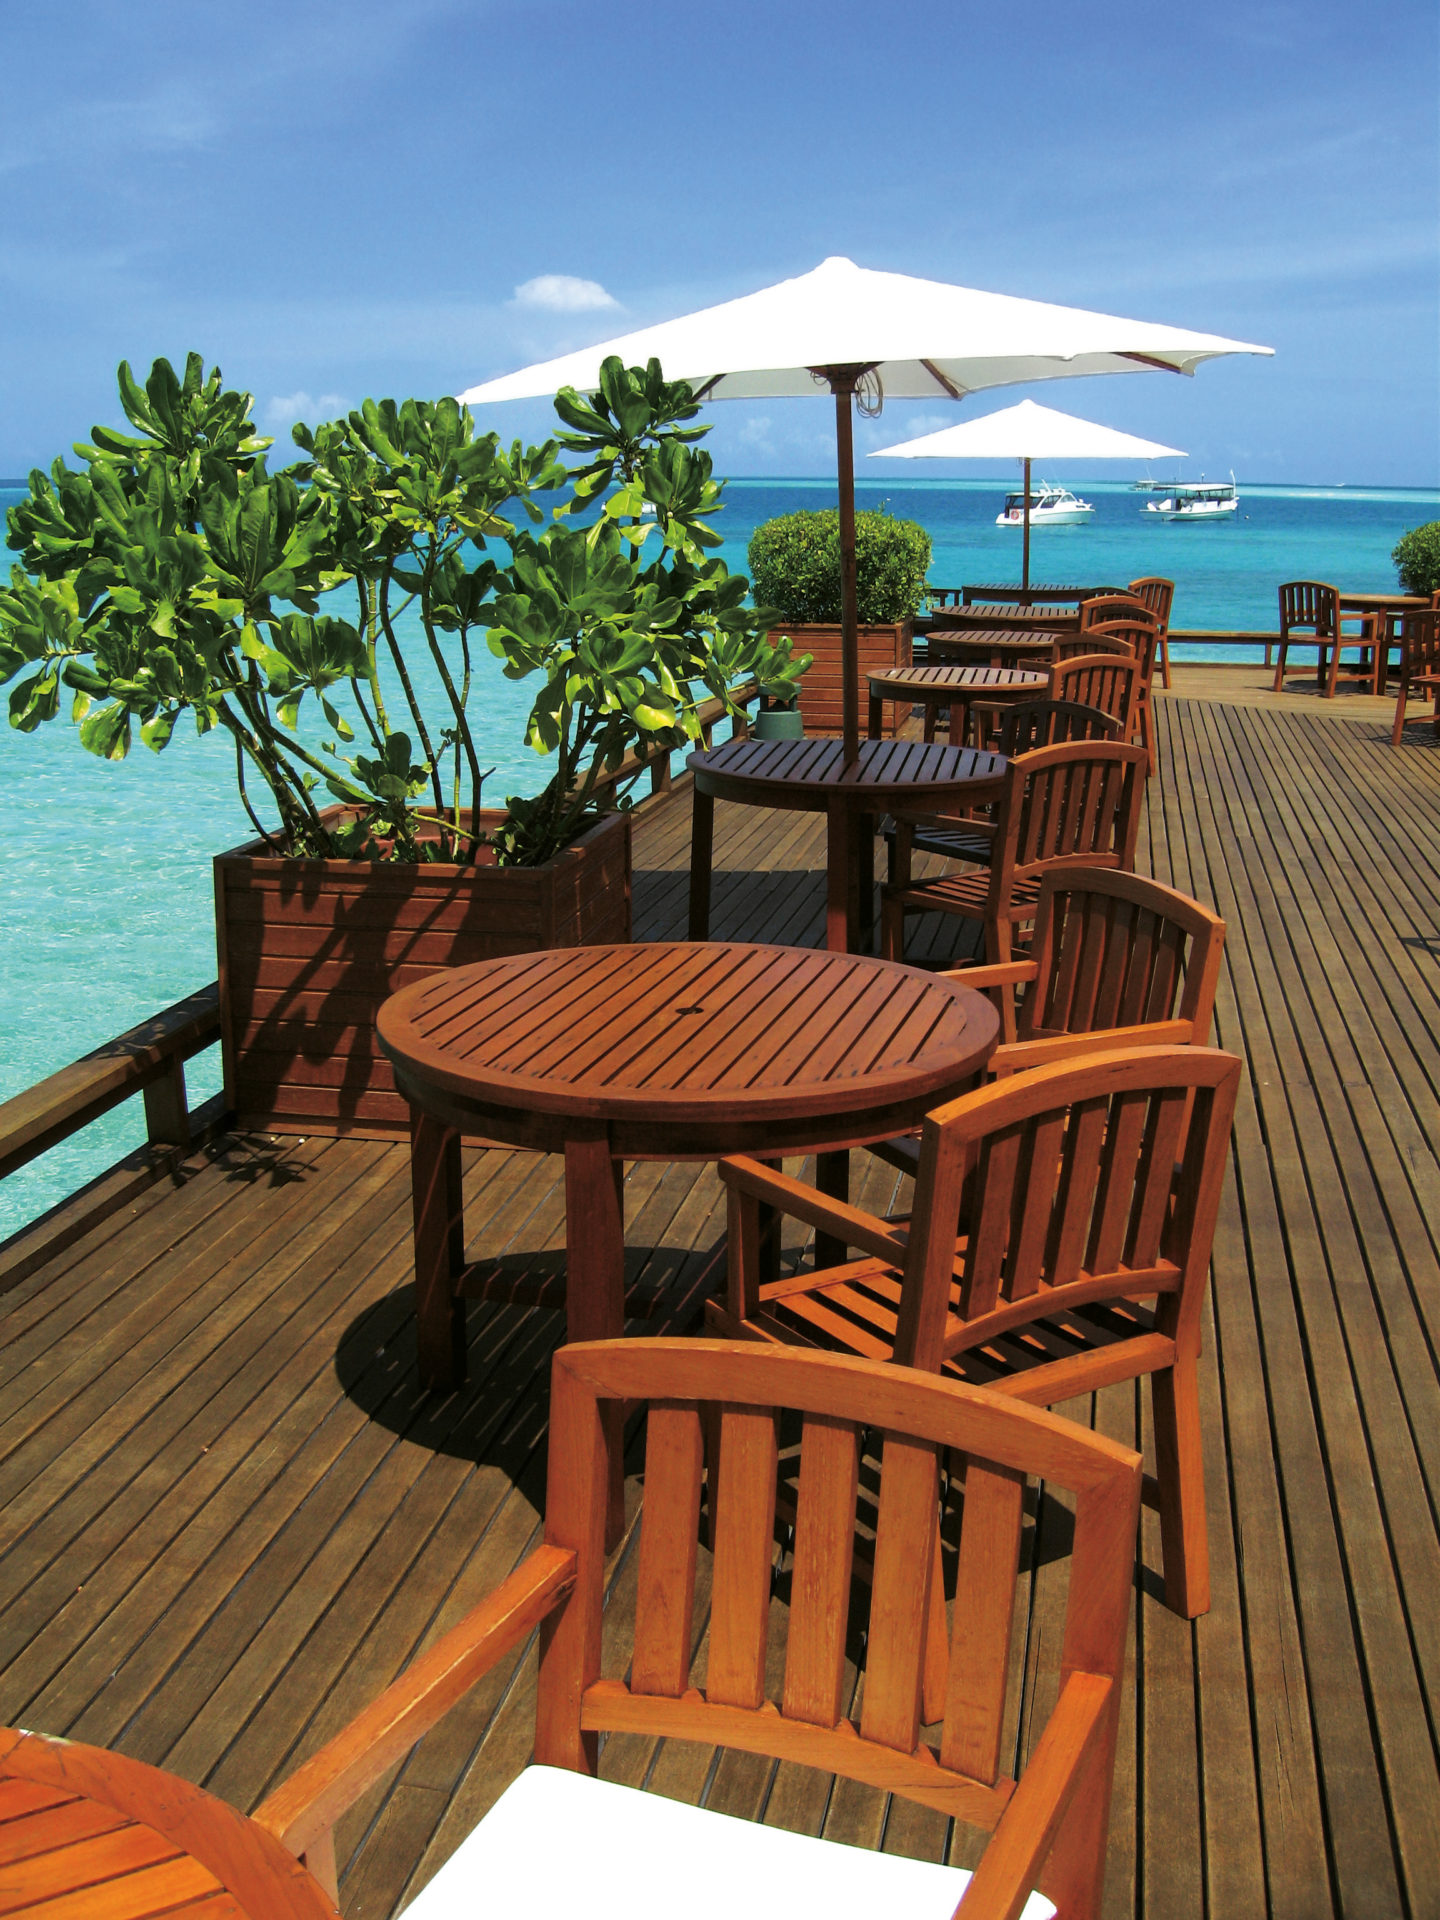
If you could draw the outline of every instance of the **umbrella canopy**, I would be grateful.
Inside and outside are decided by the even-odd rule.
[[[1051,378],[1161,370],[1190,374],[1206,359],[1237,352],[1267,354],[1273,350],[1206,334],[858,267],[836,256],[807,274],[685,317],[648,327],[472,387],[458,397],[470,405],[551,395],[562,385],[593,392],[603,360],[614,354],[630,366],[658,358],[668,378],[689,380],[701,399],[787,397],[828,387],[835,397],[840,511],[845,734],[847,756],[858,751],[858,676],[854,566],[852,396],[961,399],[976,390]]]
[[[1022,586],[1028,589],[1030,518],[1030,468],[1032,459],[1185,457],[1182,451],[1045,407],[1027,399],[1009,408],[873,452],[870,458],[1018,458],[1024,461],[1024,500]]]
[[[1016,458],[1020,459],[1185,457],[1181,451],[1025,400],[1011,407],[876,451],[868,457]]]

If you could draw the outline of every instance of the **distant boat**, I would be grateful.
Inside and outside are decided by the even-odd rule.
[[[1095,509],[1062,486],[1041,482],[1032,486],[1030,493],[1029,520],[1032,530],[1045,526],[1085,524]],[[997,517],[995,524],[1002,527],[1022,528],[1025,517],[1025,493],[1021,491],[1007,495],[1004,509]]]
[[[1192,521],[1211,520],[1235,513],[1238,509],[1238,494],[1233,474],[1227,483],[1177,483],[1168,486],[1157,482],[1151,490],[1163,496],[1147,502],[1143,511],[1169,521]]]

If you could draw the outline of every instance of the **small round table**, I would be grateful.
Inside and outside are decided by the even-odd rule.
[[[1001,626],[970,629],[935,629],[926,639],[927,662],[935,664],[985,663],[996,667],[1050,664],[1057,643],[1066,637],[1066,633],[1058,629]]]
[[[1048,674],[1033,669],[939,664],[882,669],[867,676],[869,695],[868,734],[873,740],[882,737],[884,701],[893,700],[925,706],[924,739],[933,740],[938,709],[949,708],[948,734],[951,745],[962,742],[968,729],[969,703],[979,696],[996,702],[1020,699],[1047,687]]]
[[[827,814],[827,893],[826,946],[833,952],[852,952],[860,943],[861,924],[873,894],[874,818],[897,807],[941,813],[988,803],[1000,796],[1007,762],[1001,755],[969,748],[899,740],[862,739],[856,759],[846,762],[842,740],[827,736],[791,741],[734,740],[688,757],[687,765],[694,775],[689,920],[689,938],[702,941],[708,937],[715,800]]]
[[[769,1156],[834,1154],[905,1131],[962,1087],[995,1047],[999,1019],[986,997],[951,980],[870,957],[794,948],[716,943],[641,943],[529,953],[435,973],[386,1000],[378,1014],[378,1040],[411,1107],[416,1282],[421,1378],[428,1387],[452,1387],[465,1378],[462,1295],[479,1273],[465,1264],[459,1149],[462,1134],[565,1156],[566,1312],[570,1340],[616,1337],[624,1330],[624,1251],[621,1164],[626,1159],[709,1159],[740,1151]]]
[[[148,1916],[202,1914],[209,1920],[338,1920],[337,1910],[316,1880],[274,1835],[214,1796],[173,1775],[104,1749],[12,1729],[0,1729],[0,1893],[0,1908],[148,1920]]]

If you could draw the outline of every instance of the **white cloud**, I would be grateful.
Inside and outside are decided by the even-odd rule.
[[[619,304],[599,282],[562,274],[544,274],[531,279],[516,287],[514,295],[515,304],[555,312],[569,313],[618,308]]]
[[[268,427],[285,427],[302,420],[309,424],[333,417],[346,410],[346,401],[342,395],[327,393],[316,397],[302,390],[290,395],[273,397],[266,404],[263,411],[263,423]]]

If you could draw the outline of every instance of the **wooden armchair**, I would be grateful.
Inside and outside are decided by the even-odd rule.
[[[1093,627],[1108,627],[1118,624],[1150,624],[1158,626],[1158,621],[1140,596],[1132,593],[1116,593],[1096,597],[1081,603],[1079,611],[1079,628],[1082,633]]]
[[[1090,640],[1107,640],[1123,642],[1133,653],[1137,667],[1136,695],[1129,738],[1138,740],[1146,749],[1150,772],[1155,772],[1157,759],[1151,697],[1161,630],[1151,617],[1132,609],[1128,615],[1105,624],[1095,624],[1085,629],[1081,637]],[[1090,606],[1106,604],[1093,601]]]
[[[1093,866],[1133,869],[1147,759],[1142,748],[1094,739],[1044,747],[1010,760],[993,816],[993,834],[981,836],[990,842],[990,870],[955,874],[916,883],[909,877],[916,822],[897,815],[890,881],[882,888],[882,951],[887,959],[903,959],[904,917],[909,912],[943,911],[984,923],[987,959],[994,962],[1010,960],[1015,926],[1035,919],[1041,877],[1050,869]]]
[[[1167,1605],[1186,1618],[1208,1610],[1209,1586],[1197,1377],[1203,1298],[1241,1064],[1235,1056],[1199,1047],[1141,1047],[1085,1056],[1010,1075],[939,1109],[924,1120],[913,1213],[907,1226],[883,1221],[745,1157],[720,1163],[729,1196],[728,1294],[706,1311],[713,1329],[777,1344],[836,1348],[966,1379],[1033,1404],[1050,1405],[1119,1381],[1151,1375],[1157,1471],[1146,1497],[1160,1511]],[[796,1217],[863,1258],[762,1283],[758,1251],[761,1206]]]
[[[991,995],[1001,1016],[1001,1041],[986,1064],[986,1073],[997,1078],[1071,1057],[1145,1045],[1208,1045],[1226,931],[1226,922],[1202,904],[1150,878],[1118,870],[1060,869],[1042,877],[1029,958],[952,970],[946,975]],[[871,1145],[869,1151],[912,1178],[919,1172],[919,1130]]]
[[[1127,648],[1126,652],[1088,652],[1057,661],[1050,669],[1048,696],[1049,700],[1074,702],[1101,709],[1120,723],[1120,738],[1128,741],[1133,730],[1135,712],[1140,693],[1141,666]]]
[[[1159,661],[1163,687],[1167,689],[1171,686],[1170,662],[1168,648],[1168,635],[1175,585],[1174,581],[1158,576],[1140,578],[1129,584],[1128,595],[1138,600],[1155,619],[1159,629]]]
[[[1341,615],[1336,587],[1323,582],[1294,581],[1279,586],[1279,640],[1273,691],[1282,691],[1288,647],[1294,640],[1317,646],[1316,684],[1324,688],[1327,699],[1335,696],[1342,649],[1369,650],[1373,654],[1371,677],[1375,691],[1381,690],[1377,682],[1378,664],[1385,652],[1376,615]],[[1358,622],[1359,633],[1344,635],[1343,620]]]
[[[1135,650],[1129,643],[1092,629],[1084,632],[1058,637],[1051,658],[1058,663],[1078,656],[1103,652],[1134,658]]]
[[[1440,736],[1440,609],[1406,615],[1402,622],[1400,634],[1401,652],[1398,695],[1391,744],[1401,745],[1408,698],[1414,695],[1433,698],[1435,704],[1433,728]]]
[[[1057,647],[1050,670],[1046,698],[1050,703],[1076,704],[1099,709],[1121,721],[1121,739],[1130,738],[1140,687],[1137,663],[1129,644],[1102,635],[1100,647],[1088,646],[1088,635]],[[1005,717],[1015,703],[974,700],[969,707],[973,741],[976,746],[990,745],[1002,734]]]
[[[1017,1401],[868,1361],[729,1343],[665,1339],[569,1345],[553,1361],[545,1540],[514,1574],[262,1805],[255,1818],[334,1884],[332,1825],[504,1654],[541,1629],[533,1761],[405,1911],[411,1920],[486,1913],[569,1920],[592,1907],[595,1887],[621,1888],[633,1920],[672,1920],[688,1911],[695,1879],[723,1886],[726,1913],[871,1913],[898,1920],[1039,1920],[1055,1911],[1082,1920],[1099,1915],[1141,1478],[1133,1451]],[[599,1735],[612,1730],[742,1749],[875,1785],[992,1832],[975,1873],[856,1849],[713,1813],[595,1778]],[[1027,1476],[1073,1494],[1076,1526],[1057,1678],[1031,1694],[1050,1708],[1017,1782],[1002,1767],[1013,1625]],[[640,1402],[649,1405],[634,1628],[606,1666],[602,1651],[610,1410]],[[918,1709],[938,1535],[940,1450],[967,1460],[947,1690],[937,1744],[922,1739]],[[768,1660],[781,1416],[800,1430],[783,1678]],[[714,1557],[704,1686],[691,1683],[701,1497],[712,1509]],[[847,1649],[866,1630],[863,1699],[855,1717],[846,1683]],[[875,1539],[870,1583],[852,1582],[857,1524]],[[866,1434],[884,1435],[875,1492]],[[708,1474],[701,1432],[719,1430]]]
[[[910,874],[910,852],[927,852],[958,861],[989,865],[996,826],[989,808],[964,817],[907,815],[884,820],[880,832],[889,845],[889,878],[893,883]],[[1071,701],[1032,700],[1003,708],[997,750],[1009,759],[1043,746],[1076,740],[1120,738],[1120,721],[1100,709]],[[897,857],[896,847],[903,833],[905,851]]]

